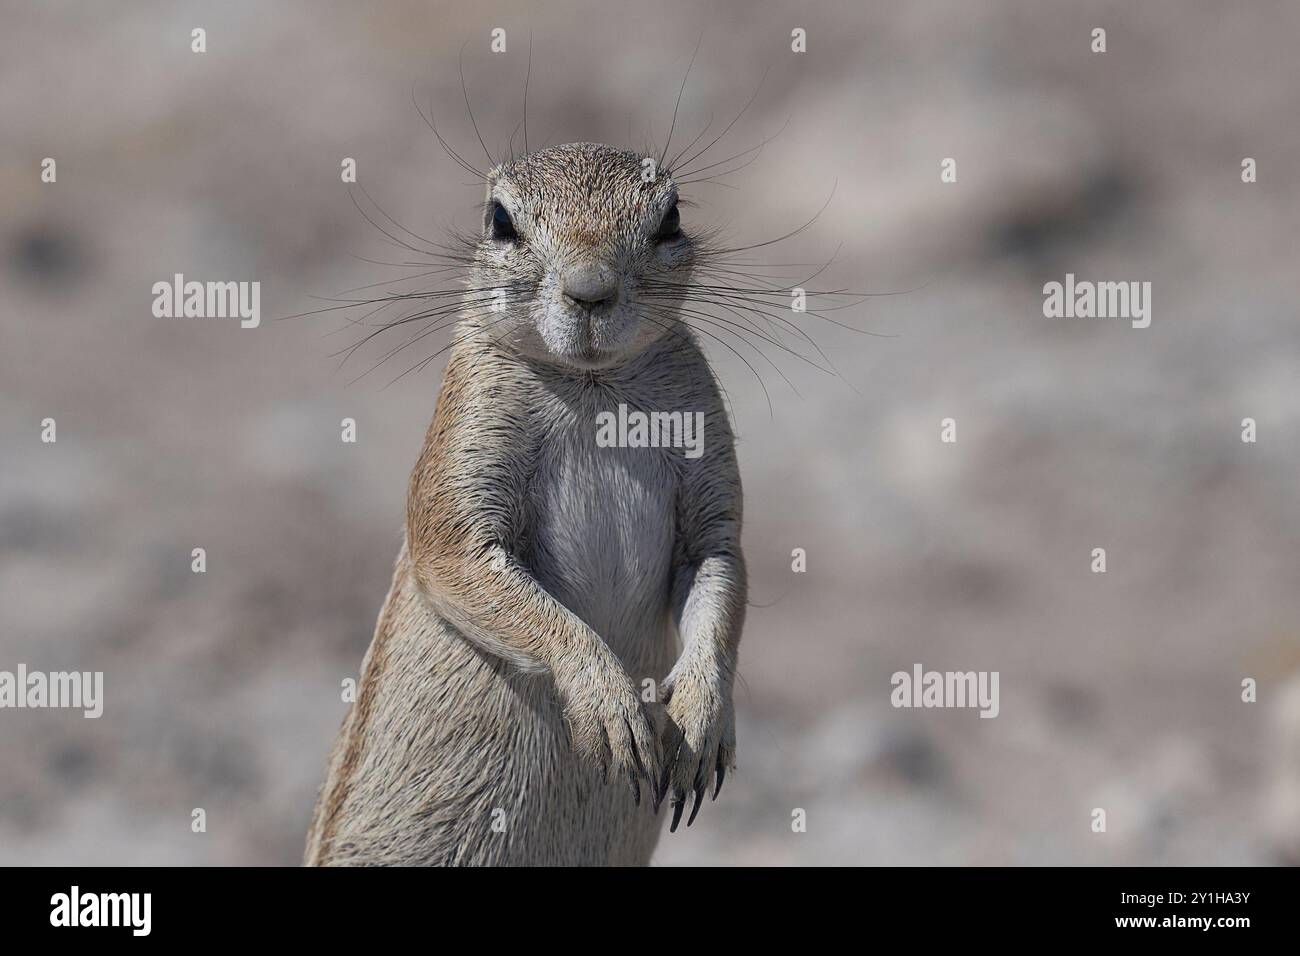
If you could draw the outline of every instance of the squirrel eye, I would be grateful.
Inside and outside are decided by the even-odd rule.
[[[654,237],[656,242],[672,241],[680,237],[681,233],[680,222],[680,217],[677,205],[675,201],[665,214]]]
[[[494,203],[493,205],[490,223],[491,238],[500,241],[512,241],[517,239],[517,233],[510,215],[500,203]]]

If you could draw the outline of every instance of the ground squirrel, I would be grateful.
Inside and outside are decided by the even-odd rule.
[[[362,667],[358,694],[336,741],[308,835],[308,864],[646,864],[659,838],[661,802],[668,796],[674,831],[689,802],[691,823],[710,789],[716,797],[735,752],[732,691],[746,600],[746,572],[740,546],[742,497],[732,433],[714,376],[680,312],[702,244],[681,226],[675,179],[645,156],[601,145],[576,143],[536,151],[485,173],[488,198],[436,411],[410,481],[406,528],[391,587]],[[656,418],[703,413],[707,438],[695,457],[662,441],[621,448],[598,440],[598,419],[618,409]]]

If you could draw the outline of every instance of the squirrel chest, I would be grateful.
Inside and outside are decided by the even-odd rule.
[[[522,558],[547,590],[594,629],[624,658],[651,632],[664,629],[668,609],[676,524],[677,473],[669,456],[682,451],[669,448],[603,446],[597,440],[597,415],[617,406],[602,389],[583,389],[551,400],[557,407],[538,412],[550,423],[542,435],[528,491],[529,526]]]

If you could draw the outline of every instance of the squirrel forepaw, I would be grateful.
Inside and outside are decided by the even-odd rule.
[[[606,782],[621,779],[626,780],[637,805],[641,802],[641,781],[645,782],[649,793],[653,794],[660,775],[659,747],[650,717],[629,680],[620,673],[599,681],[592,680],[590,674],[579,685],[566,688],[564,712],[574,751],[591,766],[599,767]]]
[[[734,766],[735,740],[734,718],[730,690],[698,677],[684,675],[664,681],[663,696],[667,719],[662,735],[663,766],[655,795],[657,808],[671,788],[673,816],[669,832],[676,832],[684,811],[688,792],[694,794],[694,802],[686,824],[690,827],[700,810],[711,782],[713,786],[712,800],[717,798],[728,770]]]

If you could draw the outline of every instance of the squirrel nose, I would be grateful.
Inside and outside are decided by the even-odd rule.
[[[606,270],[598,267],[583,267],[565,271],[562,282],[562,291],[567,298],[579,304],[590,307],[604,306],[612,303],[618,292],[617,278]]]

